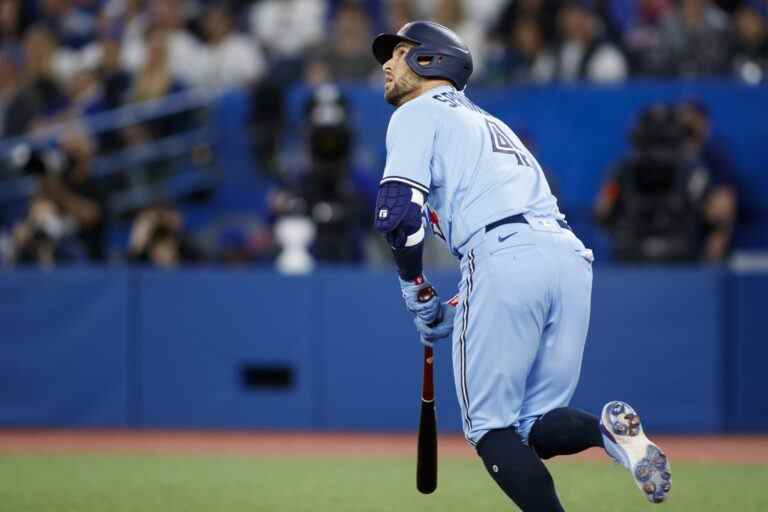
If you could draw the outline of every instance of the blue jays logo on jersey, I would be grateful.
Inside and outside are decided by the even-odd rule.
[[[439,236],[443,241],[447,241],[445,236],[440,226],[440,220],[438,214],[433,210],[427,204],[424,210],[425,217],[428,223],[431,225],[432,231],[435,235]]]

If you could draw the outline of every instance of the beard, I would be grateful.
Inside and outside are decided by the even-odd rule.
[[[414,75],[413,77],[406,75],[392,81],[389,89],[385,89],[384,97],[387,102],[393,106],[398,107],[401,105],[405,97],[414,91],[418,85],[418,78]]]

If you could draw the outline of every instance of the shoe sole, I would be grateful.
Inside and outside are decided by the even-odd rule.
[[[671,489],[671,467],[668,459],[662,450],[645,436],[639,417],[634,409],[626,403],[618,401],[613,401],[605,405],[601,414],[600,425],[606,444],[606,449],[611,456],[630,471],[637,485],[651,503],[660,503],[666,500]]]

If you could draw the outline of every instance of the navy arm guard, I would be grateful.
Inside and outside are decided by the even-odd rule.
[[[422,211],[424,203],[424,196],[422,192],[401,182],[393,181],[382,184],[378,193],[374,226],[376,230],[384,234],[393,252],[400,276],[404,280],[411,281],[422,274],[422,264],[423,242],[425,233],[423,225]]]

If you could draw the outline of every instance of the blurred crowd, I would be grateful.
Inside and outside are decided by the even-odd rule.
[[[375,177],[354,165],[348,105],[335,88],[322,84],[350,81],[380,84],[380,67],[370,55],[371,37],[378,32],[396,30],[410,19],[432,19],[456,30],[473,50],[476,71],[470,83],[488,86],[569,81],[616,82],[637,77],[731,77],[754,85],[768,80],[768,0],[233,0],[0,0],[0,139],[43,132],[50,126],[187,90],[215,90],[237,85],[252,90],[251,124],[254,149],[260,165],[278,182],[268,197],[269,219],[253,223],[246,236],[239,230],[217,232],[214,243],[192,238],[172,201],[159,199],[130,213],[131,228],[122,259],[165,266],[211,260],[230,262],[275,261],[282,243],[277,226],[283,218],[308,219],[312,255],[319,261],[362,262],[387,252],[370,248],[370,213],[376,190]],[[618,258],[629,260],[718,260],[727,255],[737,203],[723,151],[712,141],[707,108],[692,101],[681,105],[655,105],[642,115],[632,135],[632,152],[604,187],[596,204],[596,216],[616,241]],[[59,137],[54,153],[20,149],[13,153],[13,165],[0,165],[0,175],[30,175],[39,177],[24,218],[10,223],[0,237],[0,262],[52,264],[63,261],[106,261],[105,236],[109,219],[106,190],[91,178],[94,155],[105,150],[138,146],[171,134],[191,120],[178,116],[128,126],[115,133],[90,134],[75,124]],[[297,82],[317,87],[303,114],[307,129],[301,140],[308,158],[287,174],[277,161],[284,90]]]
[[[301,80],[312,83],[378,79],[379,67],[370,56],[370,41],[375,32],[396,30],[409,19],[430,18],[456,30],[472,48],[476,66],[472,84],[585,80],[608,82],[639,76],[678,77],[733,76],[754,84],[765,80],[768,63],[767,1],[763,0],[367,0],[240,0],[225,2],[207,0],[1,0],[0,5],[0,95],[2,99],[2,136],[16,135],[53,116],[89,113],[131,101],[152,99],[184,86],[214,87],[247,84],[266,77],[283,84]]]

